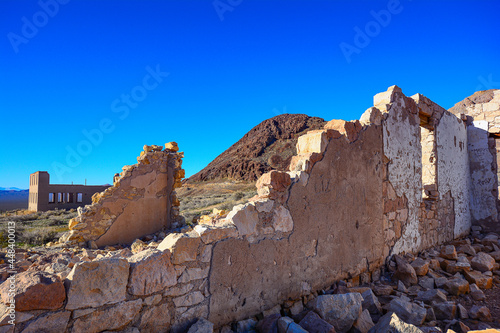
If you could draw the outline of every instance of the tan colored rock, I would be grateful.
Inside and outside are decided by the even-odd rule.
[[[177,278],[175,270],[170,260],[170,251],[161,251],[149,249],[128,258],[130,265],[130,276],[128,284],[128,290],[130,294],[140,296],[149,295],[165,289],[174,285],[177,283]]]
[[[351,143],[358,139],[359,133],[362,129],[361,123],[357,120],[351,121],[347,121],[335,119],[330,121],[326,124],[324,128],[336,131],[345,136],[347,140]]]
[[[299,155],[311,153],[323,153],[328,145],[328,135],[327,131],[323,130],[313,130],[315,131],[310,131],[306,134],[299,137],[297,143],[297,154]]]
[[[175,152],[177,152],[179,149],[178,144],[175,142],[169,142],[165,144],[165,150],[169,150]]]
[[[397,99],[397,97],[402,96],[402,92],[401,88],[395,85],[394,85],[390,87],[389,87],[387,91],[376,94],[373,99],[373,104],[376,106],[382,104],[382,105],[387,104],[394,103]]]
[[[52,332],[65,332],[70,318],[71,312],[69,311],[61,311],[63,312],[50,313],[37,319],[29,324],[21,333],[29,333]]]
[[[262,175],[258,180],[256,184],[257,190],[262,189],[260,188],[266,187],[272,189],[272,191],[281,192],[285,192],[291,184],[291,179],[289,173],[273,170],[269,172]]]
[[[312,153],[307,153],[299,155],[293,156],[290,162],[289,169],[291,171],[303,171],[309,173],[312,169],[315,164],[323,158],[323,154],[319,153],[311,152]]]
[[[238,232],[234,224],[226,224],[217,226],[202,225],[200,224],[195,226],[194,230],[200,235],[201,239],[204,244],[208,244],[216,242],[223,239],[230,238],[235,238],[238,236]]]
[[[363,126],[372,124],[377,125],[381,125],[383,118],[382,112],[377,108],[375,107],[370,107],[370,108],[366,110],[363,114],[360,119],[360,122]]]
[[[78,318],[73,325],[73,331],[76,332],[95,333],[110,330],[119,330],[125,328],[134,318],[138,314],[142,307],[142,299],[138,299],[133,301],[119,303],[119,304],[101,311],[95,311],[88,315]]]
[[[67,278],[69,282],[68,295],[68,301],[65,309],[71,310],[88,307],[97,307],[103,305],[116,303],[125,300],[126,290],[129,274],[129,264],[127,260],[115,258],[106,258],[88,262],[82,262],[75,265]]]
[[[177,265],[186,262],[195,261],[197,257],[198,248],[201,242],[199,236],[197,232],[192,232],[190,233],[172,233],[168,235],[159,245],[157,249],[161,251],[168,250],[172,253],[172,263]]]
[[[488,254],[483,252],[479,252],[471,261],[471,265],[473,269],[483,272],[490,271],[492,270],[495,264],[495,259]]]
[[[138,326],[141,333],[149,333],[164,332],[168,332],[170,328],[171,315],[172,309],[168,308],[170,307],[166,303],[161,305],[149,308],[150,309],[145,310],[141,316],[139,325]]]
[[[141,240],[139,239],[137,239],[132,243],[131,248],[132,253],[136,254],[146,249],[147,248],[147,244]]]
[[[250,203],[242,205],[238,205],[234,207],[227,217],[227,221],[235,225],[237,229],[240,236],[248,236],[256,234],[257,230],[257,225],[259,221],[258,213],[255,208],[255,206]]]
[[[44,310],[53,310],[61,308],[66,298],[66,294],[64,286],[62,282],[58,276],[46,272],[32,271],[27,271],[16,275],[16,279],[14,291],[15,295],[14,298],[17,311]],[[1,299],[4,304],[11,303],[9,297],[10,281],[6,280],[0,287]]]

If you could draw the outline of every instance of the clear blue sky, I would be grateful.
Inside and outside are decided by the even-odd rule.
[[[197,172],[257,124],[280,113],[302,113],[327,119],[357,119],[372,103],[372,96],[397,83],[408,96],[420,92],[447,109],[479,89],[500,88],[500,1],[343,1],[285,0],[147,1],[44,0],[40,1],[0,0],[0,106],[2,138],[0,142],[0,186],[28,188],[29,174],[38,170],[49,171],[52,183],[110,183],[114,174],[124,165],[133,164],[143,145],[177,141],[185,154],[184,166],[188,176]]]

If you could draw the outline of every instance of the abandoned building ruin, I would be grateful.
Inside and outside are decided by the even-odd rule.
[[[94,194],[103,191],[110,186],[107,185],[99,186],[84,185],[50,184],[50,176],[48,172],[44,171],[37,171],[37,172],[30,174],[30,178],[28,206],[28,210],[37,212],[58,209],[74,209],[86,205],[91,204],[92,200],[91,199]]]
[[[493,91],[490,99],[463,107],[465,111],[455,115],[420,94],[408,98],[397,85],[374,96],[374,106],[365,111],[358,121],[331,120],[322,130],[311,131],[297,139],[297,155],[293,158],[288,172],[272,171],[263,175],[257,182],[258,195],[245,204],[234,207],[226,217],[214,223],[199,224],[185,232],[168,234],[155,249],[147,249],[129,257],[104,257],[76,264],[66,279],[66,298],[41,318],[57,318],[68,332],[94,332],[111,329],[106,319],[120,313],[120,329],[135,327],[143,332],[164,331],[181,332],[197,318],[207,318],[217,327],[255,315],[286,301],[307,297],[341,279],[375,280],[387,259],[395,254],[419,251],[468,234],[472,223],[493,229],[498,228],[498,181],[496,173],[496,128],[486,119],[475,120],[475,110],[490,111],[500,116],[500,91]],[[122,242],[131,242],[142,235],[170,226],[180,221],[175,189],[184,175],[181,166],[182,153],[178,153],[176,147],[146,146],[136,165],[125,167],[113,186],[94,196],[93,204],[79,210],[79,216],[70,222],[70,232],[60,240],[72,245],[101,246]]]

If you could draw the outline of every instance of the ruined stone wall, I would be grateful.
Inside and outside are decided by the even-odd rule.
[[[181,168],[183,153],[178,153],[177,143],[169,143],[165,149],[161,146],[144,146],[144,150],[137,159],[137,164],[123,167],[123,171],[114,177],[114,185],[99,193],[94,194],[92,198],[92,204],[78,209],[78,216],[69,221],[69,227],[70,231],[61,238],[62,242],[69,244],[87,243],[92,247],[102,247],[106,245],[123,244],[129,244],[139,237],[156,232],[162,229],[168,229],[180,220],[179,213],[179,203],[174,189],[181,186],[181,180],[184,176],[184,172]]]
[[[498,215],[500,211],[499,181],[500,177],[498,166],[500,159],[500,90],[479,91],[455,105],[450,111],[467,120],[468,128],[468,148],[470,164],[471,186],[471,216],[473,224],[479,225],[485,230],[500,231],[500,220]]]
[[[245,204],[234,207],[227,216],[217,216],[184,232],[168,234],[155,249],[147,249],[131,256],[118,252],[90,261],[77,263],[65,277],[66,290],[60,302],[44,312],[38,312],[20,326],[34,331],[46,322],[58,323],[60,331],[95,332],[135,327],[142,332],[182,331],[198,317],[208,318],[217,327],[258,314],[284,302],[306,302],[312,298],[314,292],[330,286],[337,280],[347,279],[352,286],[379,279],[381,272],[380,268],[392,254],[417,251],[452,239],[466,233],[470,225],[467,213],[470,184],[464,173],[468,171],[467,138],[464,122],[422,96],[406,97],[397,86],[375,96],[374,107],[368,109],[358,121],[331,120],[323,130],[311,131],[297,140],[298,155],[292,159],[289,172],[272,171],[263,175],[257,183],[258,195]],[[146,169],[144,158],[151,163],[168,153],[153,151],[145,154],[134,171],[126,170],[113,194],[108,196],[104,193],[96,206],[96,215],[108,201],[125,200],[119,191],[129,176],[132,180],[160,169]],[[435,184],[423,187],[422,168],[432,154],[434,159],[429,167],[434,169]],[[431,150],[422,150],[420,125],[428,125],[434,132]],[[128,195],[142,191],[128,190]],[[423,152],[434,152],[423,157]]]

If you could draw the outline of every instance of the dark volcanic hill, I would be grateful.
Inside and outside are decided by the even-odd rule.
[[[264,173],[272,169],[281,170],[287,170],[292,156],[296,155],[296,145],[298,137],[308,131],[322,128],[325,122],[323,119],[302,114],[282,114],[264,121],[252,129],[238,141],[216,158],[201,171],[186,180],[188,182],[214,180],[226,178],[238,180],[254,181]]]

